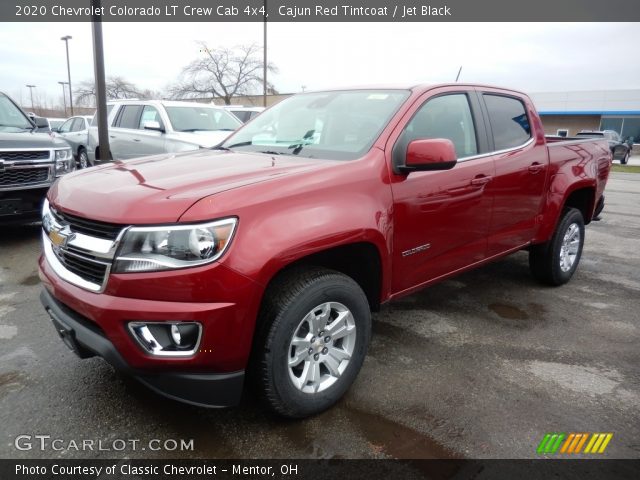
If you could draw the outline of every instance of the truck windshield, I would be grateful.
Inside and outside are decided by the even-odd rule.
[[[24,115],[9,98],[4,95],[0,94],[0,131],[11,132],[16,131],[30,130],[34,128]]]
[[[231,131],[235,130],[243,124],[230,113],[222,109],[203,106],[167,106],[166,110],[173,129],[180,132],[211,131],[227,130]]]
[[[352,160],[360,157],[369,150],[394,113],[408,97],[410,92],[406,90],[350,90],[300,94],[286,99],[264,112],[223,143],[220,147],[235,150],[244,150],[274,154],[298,155],[302,157],[336,160]]]

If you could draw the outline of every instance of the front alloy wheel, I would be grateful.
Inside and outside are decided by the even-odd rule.
[[[252,365],[252,372],[256,374],[262,394],[268,406],[277,413],[285,417],[300,418],[316,414],[335,404],[344,394],[356,378],[365,357],[371,332],[371,315],[367,298],[360,286],[351,278],[341,273],[318,267],[306,266],[284,273],[271,284],[265,295],[258,322]]]
[[[88,156],[85,150],[80,150],[78,157],[79,168],[82,169],[88,168],[89,165],[89,161]]]
[[[353,316],[347,307],[340,303],[334,302],[326,302],[312,309],[303,319],[294,333],[290,343],[288,365],[290,378],[296,388],[306,393],[314,393],[323,391],[335,383],[341,376],[348,366],[354,350],[356,341],[356,328]]]

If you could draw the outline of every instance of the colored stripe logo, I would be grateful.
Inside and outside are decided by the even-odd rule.
[[[537,448],[537,454],[577,454],[581,453],[588,454],[600,454],[604,453],[613,436],[613,433],[546,433]]]

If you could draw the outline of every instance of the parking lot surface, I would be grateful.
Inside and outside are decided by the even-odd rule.
[[[640,174],[612,174],[606,193],[607,203],[601,220],[587,226],[585,250],[577,273],[568,285],[558,288],[539,287],[528,274],[527,253],[520,253],[483,268],[462,275],[387,306],[374,316],[374,337],[364,367],[353,387],[336,407],[316,417],[301,421],[284,421],[265,412],[249,391],[239,408],[210,411],[180,404],[160,397],[118,373],[100,359],[79,360],[61,343],[40,304],[36,261],[40,251],[39,226],[2,228],[0,241],[0,458],[288,458],[532,458],[545,432],[613,432],[613,437],[605,454],[607,458],[640,458]],[[89,439],[111,448],[115,439],[140,440],[136,450],[41,450],[36,442],[31,450],[17,450],[13,442],[18,435],[49,435],[66,443]],[[147,448],[151,439],[193,440],[193,451],[158,451]]]

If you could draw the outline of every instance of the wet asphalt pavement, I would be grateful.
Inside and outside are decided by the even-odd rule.
[[[283,421],[265,412],[249,393],[237,409],[206,410],[166,400],[116,372],[101,359],[78,360],[60,341],[38,301],[40,287],[35,264],[40,251],[38,226],[2,229],[0,240],[0,458],[320,458],[531,458],[546,432],[613,432],[613,437],[604,457],[640,459],[640,174],[613,174],[606,191],[607,205],[601,220],[587,227],[586,242],[579,270],[569,285],[558,288],[540,287],[528,274],[527,253],[520,253],[393,303],[374,316],[374,335],[367,360],[354,386],[334,409],[305,421]],[[13,439],[20,435],[48,435],[62,440],[56,446],[93,439],[95,449],[86,451],[41,449],[35,440],[31,450],[16,450]],[[150,451],[151,440],[171,441],[193,440],[193,451]],[[99,440],[102,448],[120,448],[119,439],[128,441],[124,451],[97,450]],[[129,440],[139,440],[134,451]]]

